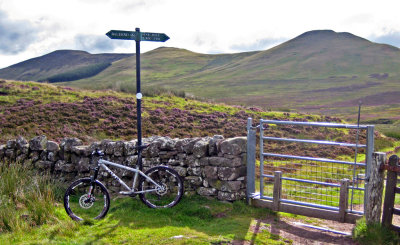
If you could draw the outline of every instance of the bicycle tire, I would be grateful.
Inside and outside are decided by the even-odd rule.
[[[140,200],[150,208],[170,208],[174,206],[179,203],[183,195],[184,187],[182,179],[176,171],[166,166],[158,166],[152,168],[145,172],[145,174],[157,183],[163,187],[162,189],[155,187],[157,186],[142,176],[139,186],[139,191],[145,191],[139,194]]]
[[[100,219],[104,217],[107,213],[109,209],[110,205],[110,197],[107,189],[102,183],[97,180],[92,184],[90,178],[81,178],[72,183],[67,189],[64,196],[64,207],[68,215],[74,220],[78,221],[94,219]],[[88,198],[89,189],[93,184],[94,186],[93,192],[91,198]]]

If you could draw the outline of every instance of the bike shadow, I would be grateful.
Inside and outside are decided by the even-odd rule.
[[[151,229],[156,230],[160,228],[167,228],[173,230],[176,228],[177,232],[196,231],[193,233],[204,234],[212,238],[225,238],[229,237],[231,241],[239,241],[248,240],[247,236],[253,223],[258,219],[264,218],[272,214],[270,210],[256,208],[246,205],[244,201],[239,201],[232,203],[216,201],[197,196],[187,197],[185,196],[180,203],[172,208],[160,209],[152,209],[141,203],[138,198],[112,198],[110,210],[104,221],[111,225],[95,238],[94,242],[101,240],[103,237],[113,235],[117,228],[126,230],[132,233],[131,236],[140,235],[141,230]],[[174,238],[184,234],[173,234]]]

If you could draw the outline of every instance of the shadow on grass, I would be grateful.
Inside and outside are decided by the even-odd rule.
[[[119,223],[112,225],[107,227],[107,228],[102,230],[102,231],[97,233],[93,235],[94,236],[85,241],[85,244],[95,244],[99,243],[102,239],[108,236],[114,232],[120,225],[120,223]]]
[[[211,237],[232,240],[245,240],[253,220],[265,218],[273,213],[267,209],[253,208],[240,201],[233,203],[224,203],[217,201],[211,201],[201,197],[193,196],[192,198],[184,197],[178,205],[172,208],[166,209],[152,209],[147,207],[137,199],[127,198],[118,199],[111,200],[111,207],[107,218],[109,222],[117,222],[119,227],[124,226],[132,230],[149,229],[154,229],[168,227],[188,228],[205,234]],[[105,231],[104,234],[109,234],[113,231]],[[249,236],[247,239],[255,239]]]

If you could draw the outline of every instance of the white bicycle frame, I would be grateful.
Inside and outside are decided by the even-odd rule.
[[[158,184],[152,179],[145,174],[137,168],[136,169],[112,162],[103,159],[99,159],[98,162],[98,166],[99,166],[105,170],[116,180],[125,188],[129,191],[127,192],[120,192],[120,194],[137,194],[149,192],[157,191],[163,188],[163,187]],[[131,188],[120,178],[111,170],[105,165],[108,165],[119,168],[127,170],[133,172],[135,172],[134,180]],[[143,177],[152,183],[157,187],[156,189],[152,189],[139,191],[135,191],[136,184],[137,180],[137,178],[139,175]]]

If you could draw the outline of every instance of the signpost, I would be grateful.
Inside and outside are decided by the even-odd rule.
[[[140,28],[136,28],[134,32],[133,31],[111,30],[106,34],[110,39],[129,40],[135,40],[136,44],[136,88],[137,110],[137,121],[138,143],[138,154],[142,155],[141,154],[142,150],[143,150],[142,143],[141,116],[141,101],[142,97],[140,83],[141,85],[140,70],[140,41],[148,41],[165,42],[170,38],[166,34],[162,33],[156,33],[140,32]],[[142,169],[142,163],[138,161],[139,168]],[[141,158],[139,155],[138,160],[139,158],[141,162]]]
[[[137,32],[116,30],[112,30],[105,34],[110,38],[113,39],[127,40],[144,41],[153,41],[164,42],[168,40],[169,38],[166,34],[162,33],[157,33],[141,32]],[[139,36],[139,40],[137,40],[138,38]]]

